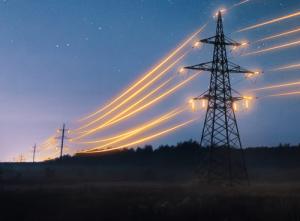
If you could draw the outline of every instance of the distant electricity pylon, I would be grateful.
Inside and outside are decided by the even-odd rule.
[[[64,142],[66,138],[67,140],[67,137],[65,135],[67,131],[68,131],[70,130],[66,129],[66,127],[65,123],[63,123],[63,127],[57,131],[61,132],[61,136],[56,138],[60,139],[60,158],[61,160],[63,156]]]
[[[33,146],[33,164],[35,162],[36,150],[37,147],[36,144]]]
[[[237,65],[228,61],[227,57],[226,46],[238,47],[242,45],[228,38],[224,35],[222,17],[221,11],[218,11],[216,35],[206,39],[200,40],[200,42],[214,45],[213,61],[199,64],[197,65],[185,67],[187,69],[207,71],[211,72],[211,74],[209,90],[199,97],[195,98],[196,100],[201,99],[207,100],[207,110],[202,133],[201,142],[201,147],[208,147],[209,151],[207,176],[208,182],[222,181],[229,182],[230,185],[243,180],[249,182],[248,174],[246,166],[234,109],[233,105],[235,102],[243,99],[243,97],[233,97],[230,79],[230,73],[235,73],[256,74],[254,72],[244,69]],[[233,149],[240,149],[240,151],[236,151]]]

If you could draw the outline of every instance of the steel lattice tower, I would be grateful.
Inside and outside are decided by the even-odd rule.
[[[201,147],[209,147],[209,151],[207,177],[209,182],[221,179],[224,181],[228,181],[231,186],[235,180],[244,180],[248,181],[248,176],[242,146],[235,114],[233,107],[233,103],[244,98],[240,97],[233,97],[232,94],[233,90],[231,86],[230,77],[230,73],[247,73],[252,74],[254,72],[243,69],[239,66],[233,63],[228,61],[227,57],[226,46],[232,46],[237,47],[242,45],[226,37],[224,34],[222,18],[222,14],[219,10],[217,18],[217,24],[216,35],[206,39],[200,40],[200,42],[214,45],[213,57],[213,61],[199,64],[194,66],[184,67],[187,69],[207,71],[211,72],[209,90],[199,97],[193,99],[205,99],[208,101],[206,115],[201,140]],[[239,160],[237,160],[235,155],[239,155]],[[240,151],[236,151],[233,149],[240,149]]]

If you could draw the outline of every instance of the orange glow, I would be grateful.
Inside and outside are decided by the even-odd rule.
[[[202,42],[198,41],[194,43],[193,47],[196,48],[200,48],[202,44],[200,43]]]
[[[184,110],[182,109],[176,108],[175,110],[171,111],[164,115],[159,117],[158,119],[150,121],[145,124],[141,126],[136,127],[138,128],[131,129],[125,132],[118,135],[94,141],[88,141],[78,142],[76,143],[83,144],[89,144],[100,143],[109,141],[117,139],[133,133],[142,129],[150,127],[154,125],[159,121],[161,122],[163,120],[167,119],[175,114],[178,114],[182,112]]]
[[[257,54],[271,51],[279,49],[286,48],[294,46],[300,45],[300,40],[297,41],[288,43],[281,45],[276,46],[264,49],[257,51],[247,53],[242,56],[253,55]]]
[[[244,102],[243,103],[245,108],[248,109],[250,108],[250,102],[254,100],[254,97],[250,96],[243,96],[243,100]]]
[[[294,91],[292,92],[282,93],[265,96],[268,97],[276,97],[287,96],[296,95],[300,95],[300,91]]]
[[[104,118],[116,110],[127,102],[133,98],[148,87],[154,82],[164,75],[165,74],[176,64],[182,59],[183,59],[186,54],[186,53],[181,56],[174,62],[148,82],[142,87],[140,88],[125,99],[109,111],[99,117],[75,130],[76,131],[86,128],[90,126]]]
[[[186,69],[184,67],[180,67],[182,68],[179,68],[179,73],[182,74],[186,73]]]
[[[227,9],[223,8],[222,8],[218,10],[213,17],[215,18],[218,17],[219,12],[221,12],[222,15],[226,13],[227,11]]]
[[[170,119],[178,115],[184,111],[184,109],[180,109],[182,110],[173,111],[164,116],[161,117],[136,129],[132,131],[126,135],[121,137],[118,139],[112,141],[101,146],[101,150],[103,148],[109,147],[114,144],[118,143],[140,133],[145,131],[158,125],[164,122],[165,121]],[[93,142],[82,142],[85,143],[90,143],[88,144],[95,143],[100,143],[96,141]],[[91,151],[99,149],[99,147],[95,148],[88,150]]]
[[[122,149],[135,145],[148,141],[161,136],[172,132],[195,121],[197,119],[193,119],[191,120],[190,120],[172,127],[159,132],[154,134],[137,140],[117,147],[101,150],[96,150],[94,149],[99,149],[102,147],[94,148],[93,147],[94,151],[86,150],[78,153],[94,153],[105,152],[115,150]]]
[[[262,90],[275,89],[283,87],[285,87],[299,85],[300,85],[300,81],[295,81],[297,82],[293,82],[282,84],[272,85],[265,87],[258,88],[250,90],[251,91],[258,91]]]
[[[160,68],[164,65],[171,59],[187,45],[192,41],[194,37],[200,33],[206,26],[206,24],[194,33],[178,47],[151,70],[147,73],[139,80],[136,82],[126,90],[120,95],[111,102],[95,112],[79,120],[81,121],[86,120],[102,112],[107,109],[120,100],[126,95],[138,86],[144,81],[151,76]]]
[[[128,107],[124,110],[116,115],[114,117],[107,121],[102,124],[106,124],[107,122],[111,122],[110,120],[114,120],[117,119],[125,114],[131,110],[135,108],[141,103],[150,97],[158,91],[165,86],[174,79],[174,77],[170,77],[169,79],[164,82],[154,89],[149,93],[139,100],[133,104]],[[82,134],[87,132],[89,131],[80,131],[82,132],[77,132]]]
[[[261,71],[256,71],[253,73],[246,73],[245,76],[247,78],[251,78],[249,79],[257,77],[261,74]]]
[[[234,111],[238,111],[238,106],[236,102],[233,102],[233,109]]]
[[[253,100],[255,98],[251,96],[243,96],[243,99],[248,100]]]
[[[120,116],[117,116],[113,118],[105,123],[88,131],[74,139],[72,140],[77,140],[92,134],[104,128],[105,127],[109,126],[126,119],[135,114],[143,110],[157,102],[161,100],[167,96],[175,92],[175,91],[183,86],[192,80],[197,76],[198,76],[200,72],[191,76],[185,80],[176,85],[172,88],[165,92],[159,96],[153,99],[147,103],[131,112],[123,116],[122,115],[123,113],[118,114],[122,116],[123,117],[117,118]]]
[[[192,111],[195,111],[195,103],[194,99],[190,99],[189,102],[189,103],[191,107]]]
[[[245,100],[245,105],[246,109],[249,109],[249,100]]]
[[[263,41],[265,41],[277,38],[288,35],[295,33],[300,32],[300,28],[296,28],[296,29],[284,32],[277,34],[264,38],[261,39],[254,42],[255,43]]]
[[[247,41],[242,41],[241,43],[241,47],[244,47],[249,45],[249,42]]]
[[[272,70],[273,71],[277,71],[291,69],[299,69],[300,67],[300,63],[298,64],[289,65],[277,68]]]
[[[277,18],[264,22],[254,25],[244,28],[240,30],[237,31],[240,32],[241,32],[257,28],[267,25],[278,22],[284,20],[295,17],[300,16],[300,11],[297,12],[292,14],[291,14],[281,17]]]
[[[201,99],[201,106],[202,108],[206,108],[208,104],[208,100],[204,99]]]

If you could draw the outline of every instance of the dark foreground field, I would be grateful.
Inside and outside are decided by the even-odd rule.
[[[300,147],[288,147],[253,149],[248,149],[246,153],[251,185],[238,185],[231,187],[220,185],[209,185],[203,182],[199,174],[201,157],[204,153],[196,146],[186,144],[174,149],[166,149],[162,151],[142,150],[99,157],[69,158],[59,161],[37,164],[0,164],[0,171],[1,186],[0,191],[0,220],[6,221],[15,220],[41,221],[56,220],[176,220],[229,220],[233,221],[248,220],[300,220]]]
[[[298,186],[271,185],[253,186],[249,188],[235,189],[212,188],[188,184],[130,183],[98,183],[93,183],[95,184],[34,186],[28,187],[11,187],[1,192],[1,220],[42,220],[46,221],[51,220],[300,220],[300,190]]]

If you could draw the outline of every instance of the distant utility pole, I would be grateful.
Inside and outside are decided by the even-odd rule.
[[[23,154],[22,153],[19,157],[18,162],[21,162],[19,163],[25,162],[25,158]]]
[[[36,148],[37,148],[36,143],[33,147],[33,164],[35,162]]]
[[[65,134],[68,129],[66,129],[66,127],[65,123],[63,123],[63,127],[60,129],[58,130],[61,132],[61,136],[59,138],[61,139],[60,152],[60,159],[62,159],[63,154],[64,142],[66,138]]]

